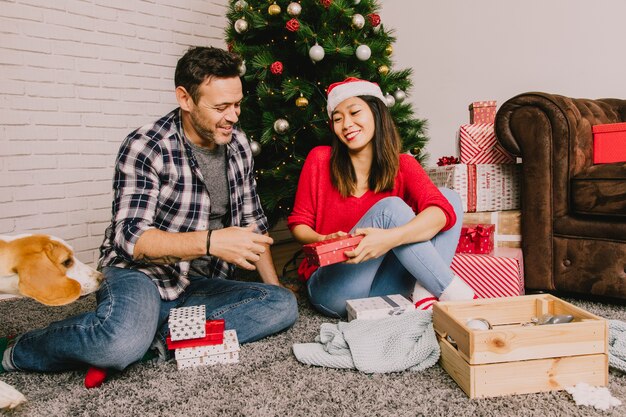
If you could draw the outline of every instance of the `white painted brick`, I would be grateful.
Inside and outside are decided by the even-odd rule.
[[[55,213],[57,214],[38,215],[21,217],[15,221],[15,226],[17,230],[38,230],[58,227],[62,227],[68,224],[68,213]]]
[[[68,100],[64,100],[60,101],[56,100],[54,101],[58,103],[58,111],[65,113],[97,113],[102,111],[102,107],[104,103],[109,103],[104,101]]]
[[[111,217],[111,211],[110,207],[106,209],[92,210],[90,211],[94,214],[93,218],[98,218],[102,217],[103,221],[95,222],[89,224],[88,226],[89,234],[92,236],[102,236],[103,238],[106,228],[109,226]],[[97,213],[103,213],[100,215]]]
[[[72,240],[71,245],[76,253],[85,253],[91,251],[95,247],[99,247],[102,242],[103,238],[102,236],[97,236],[91,237],[87,236],[78,238]]]
[[[81,73],[74,70],[58,70],[54,72],[54,75],[58,84],[71,84],[72,86],[76,86],[99,87],[102,74],[85,73]]]
[[[86,87],[80,86],[76,87],[76,91],[78,99],[95,100],[118,100],[120,96],[120,92],[115,89],[100,88],[92,87]]]
[[[55,40],[76,41],[78,38],[78,34],[76,30],[71,28],[56,26],[52,29],[50,23],[34,22],[25,21],[20,24],[21,34],[30,37],[41,38],[49,40]]]
[[[0,234],[10,235],[17,234],[15,227],[15,220],[13,219],[0,219]],[[1,204],[0,206],[0,210],[2,208]]]
[[[81,126],[81,114],[71,113],[60,114],[57,112],[44,112],[36,111],[38,112],[31,111],[29,114],[29,120],[31,124],[43,126]]]
[[[0,112],[0,125],[12,125],[16,126],[21,125],[27,125],[29,122],[29,116],[28,112],[13,110],[9,110]]]
[[[97,196],[93,196],[88,198],[88,206],[90,210],[99,209],[106,209],[111,210],[112,198],[111,192],[109,194]]]
[[[22,33],[22,28],[26,21],[21,21],[5,19],[0,17],[0,34],[14,34],[16,35]]]
[[[102,129],[95,128],[91,128],[87,129],[83,127],[57,127],[57,133],[58,137],[62,140],[70,139],[71,140],[73,139],[89,141],[97,141],[102,140],[104,136]]]
[[[40,83],[33,83],[26,83],[25,86],[26,89],[25,94],[32,97],[64,98],[75,98],[75,88],[72,86],[52,84]]]
[[[74,198],[67,198],[56,200],[49,200],[44,203],[46,204],[41,206],[41,212],[44,213],[72,212],[80,210],[82,212],[88,212],[88,204],[87,199],[78,197]]]
[[[20,187],[14,190],[14,197],[15,201],[33,201],[49,199],[61,199],[65,197],[65,186],[61,185],[35,185],[31,186],[26,186]]]
[[[126,0],[94,0],[94,4],[109,8],[122,10],[125,11],[134,11],[133,7],[137,7],[133,3]]]
[[[56,55],[30,52],[23,52],[22,55],[24,64],[33,67],[51,69],[73,69],[75,65],[74,63],[75,59],[70,57],[60,57]]]
[[[71,243],[72,239],[80,238],[87,236],[87,225],[78,225],[66,226],[51,228],[43,229],[40,233],[45,233],[57,236]]]
[[[20,83],[16,83],[2,82],[0,85],[0,94],[7,95],[23,95],[25,91],[24,85]],[[0,56],[2,56],[3,51],[0,49]]]
[[[57,140],[57,129],[51,128],[53,129],[34,128],[31,126],[8,126],[4,129],[6,132],[6,139],[13,141],[24,141],[29,142],[35,140],[41,140],[45,141],[50,140]]]
[[[58,164],[59,168],[63,169],[68,168],[94,168],[101,167],[99,168],[107,167],[107,163],[110,161],[110,156],[86,155],[81,155],[79,158],[74,155],[59,155],[58,158]]]
[[[12,187],[17,188],[22,186],[38,184],[35,172],[21,172],[2,172],[2,175],[0,175],[0,187],[6,188],[7,187]]]
[[[39,212],[38,208],[36,206],[36,202],[32,202],[29,204],[22,202],[9,202],[7,203],[0,204],[0,219],[14,219],[25,216],[33,215]]]
[[[38,98],[28,97],[22,95],[18,97],[12,97],[10,100],[10,108],[17,110],[47,111],[54,111],[58,110],[58,106],[59,104],[58,100],[55,100],[43,98]]]
[[[32,142],[28,141],[6,141],[0,148],[0,156],[16,156],[29,155],[33,153],[34,149]]]
[[[88,47],[77,41],[55,41],[52,45],[52,53],[57,56],[83,57],[88,58],[95,59],[99,57],[99,53],[98,48]]]
[[[114,25],[116,20],[118,11],[110,8],[83,2],[69,1],[67,3],[66,10],[71,14],[77,14],[76,18],[79,19],[84,16],[101,20],[109,21],[109,24]]]
[[[105,194],[111,191],[111,182],[107,180],[108,181],[100,181],[86,182],[76,183],[65,187],[66,189],[65,194],[67,197],[90,196],[96,196],[100,195]]]
[[[26,5],[11,3],[3,2],[1,17],[14,18],[19,20],[34,21],[43,21],[44,11],[45,10],[38,7],[33,7]]]
[[[126,124],[127,120],[126,116],[118,115],[96,114],[86,114],[82,115],[83,126],[92,127],[101,127],[105,128],[110,127],[115,127]]]
[[[90,58],[75,58],[75,62],[76,70],[80,72],[90,72],[100,74],[117,74],[121,73],[122,65],[121,63],[117,62],[106,61],[89,59]]]
[[[55,159],[48,156],[36,155],[29,155],[27,156],[15,156],[5,157],[5,168],[9,171],[25,171],[56,168],[57,162]]]
[[[68,13],[64,11],[60,11],[48,10],[46,14],[45,22],[50,24],[55,25],[72,28],[79,29],[87,31],[92,30],[97,20],[97,19],[91,17],[83,16],[79,18],[75,15]]]
[[[9,202],[14,201],[13,194],[14,187],[0,187],[0,206],[1,208],[1,203],[5,203]]]
[[[164,43],[168,43],[173,41],[172,32],[168,30],[161,28],[157,28],[137,27],[136,30],[137,37],[140,39],[145,39],[158,42],[162,45]]]
[[[0,48],[12,49],[15,50],[48,53],[52,52],[52,42],[45,39],[37,38],[30,38],[19,35],[5,34],[0,39]]]

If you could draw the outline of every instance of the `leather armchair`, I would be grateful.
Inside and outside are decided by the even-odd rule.
[[[505,102],[497,112],[495,126],[498,141],[511,153],[522,158],[522,211],[521,220],[526,289],[542,290],[595,295],[626,299],[626,163],[593,164],[593,146],[592,125],[626,121],[626,100],[614,99],[577,99],[537,92],[531,92],[516,96]]]

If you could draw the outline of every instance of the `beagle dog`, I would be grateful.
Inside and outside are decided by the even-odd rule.
[[[19,235],[17,236],[0,236],[0,294],[6,294],[22,297],[28,297],[48,306],[59,306],[71,303],[81,296],[94,292],[98,289],[103,277],[101,273],[84,264],[75,257],[72,248],[62,239],[46,235]],[[26,400],[24,396],[12,387],[0,381],[0,408],[13,408]]]
[[[97,290],[102,279],[102,274],[81,262],[74,256],[72,248],[62,239],[46,235],[20,235],[18,236],[0,236],[0,293],[32,298],[45,305],[52,306],[58,306],[68,304],[76,300],[81,296],[91,293]]]

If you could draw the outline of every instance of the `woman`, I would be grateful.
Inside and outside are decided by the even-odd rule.
[[[298,272],[306,279],[309,297],[314,307],[324,314],[334,317],[346,317],[346,300],[399,293],[408,296],[417,288],[423,287],[421,300],[474,299],[474,291],[449,269],[459,238],[462,212],[460,198],[451,190],[436,188],[414,157],[401,153],[401,141],[378,85],[364,80],[349,78],[329,86],[327,108],[333,135],[332,146],[315,147],[307,157],[300,177],[293,211],[288,219],[289,228],[300,243],[305,244],[329,239],[350,233],[365,235],[358,246],[345,254],[350,260],[317,269],[304,261]],[[455,205],[460,220],[450,202]]]

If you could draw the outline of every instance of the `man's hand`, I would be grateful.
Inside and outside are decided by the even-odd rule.
[[[248,270],[254,270],[257,268],[252,264],[257,262],[261,259],[260,255],[266,252],[267,246],[273,244],[273,239],[266,235],[259,234],[254,232],[256,226],[250,226],[245,228],[239,227],[230,227],[212,231],[210,239],[210,255],[215,256],[227,262]]]

